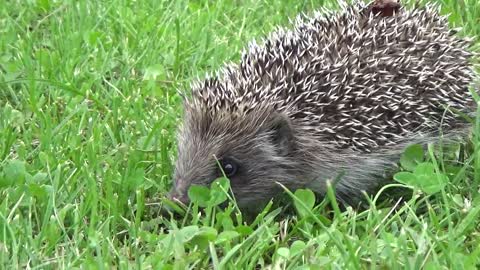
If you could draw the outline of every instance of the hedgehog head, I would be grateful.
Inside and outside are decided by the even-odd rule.
[[[245,209],[261,205],[262,200],[273,198],[278,193],[280,187],[276,182],[287,184],[296,182],[291,180],[296,175],[293,171],[296,166],[291,158],[295,149],[295,139],[293,129],[287,115],[272,108],[259,107],[250,109],[228,108],[212,111],[212,109],[198,103],[186,105],[183,124],[179,131],[178,140],[178,157],[175,170],[174,185],[170,196],[185,203],[188,202],[187,192],[191,185],[203,185],[208,186],[216,179],[223,176],[223,172],[229,179],[235,198],[240,208]]]

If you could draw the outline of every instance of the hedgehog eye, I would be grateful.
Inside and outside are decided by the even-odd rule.
[[[219,161],[223,171],[228,178],[229,176],[229,178],[233,176],[237,173],[238,169],[238,167],[237,163],[233,160],[228,158],[224,158]]]

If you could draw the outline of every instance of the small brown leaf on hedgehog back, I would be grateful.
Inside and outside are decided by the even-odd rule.
[[[371,4],[370,7],[370,12],[371,12],[375,15],[379,15],[383,17],[390,17],[397,13],[401,6],[401,4],[396,0],[377,0]]]

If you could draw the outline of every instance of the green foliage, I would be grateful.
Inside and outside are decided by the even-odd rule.
[[[414,196],[398,205],[371,205],[368,210],[339,209],[331,185],[323,202],[315,205],[316,196],[308,190],[287,191],[296,212],[293,216],[285,215],[271,203],[250,220],[238,211],[226,180],[222,178],[210,187],[193,187],[188,194],[194,202],[185,209],[164,198],[171,185],[175,152],[175,133],[181,113],[181,99],[176,91],[188,88],[191,81],[217,69],[226,61],[236,61],[247,42],[271,31],[276,25],[288,25],[288,18],[321,7],[335,8],[338,1],[231,1],[227,0],[209,1],[108,1],[0,0],[0,269],[208,269],[322,269],[474,269],[480,266],[480,203],[478,194],[480,185],[480,118],[476,118],[472,144],[464,158],[459,158],[460,150],[423,152],[418,146],[407,149],[400,162],[405,171],[395,176],[400,182],[414,188]],[[460,34],[479,35],[480,4],[477,0],[460,1],[442,0],[443,13],[450,13],[451,25],[464,27]],[[173,215],[160,211],[168,205]],[[419,191],[433,196],[417,196]]]
[[[400,172],[395,175],[394,179],[404,184],[414,186],[418,188],[424,192],[428,194],[433,194],[441,191],[445,186],[448,182],[448,177],[445,175],[440,173],[436,173],[434,167],[432,163],[419,163],[415,168],[413,172]]]
[[[312,209],[313,209],[315,202],[315,197],[314,193],[310,190],[306,189],[299,189],[294,192],[295,197],[294,202],[295,207],[300,217],[305,217],[310,215]]]
[[[412,171],[416,168],[416,166],[424,160],[424,154],[422,146],[417,144],[415,144],[406,148],[400,159],[400,163],[403,168],[407,170]]]
[[[422,147],[419,145],[413,145],[406,148],[405,152],[402,154],[400,162],[403,168],[410,171],[405,171],[399,172],[394,175],[395,180],[403,184],[415,187],[428,194],[434,194],[443,190],[448,183],[449,179],[446,174],[440,172],[433,162],[424,162],[424,155]]]

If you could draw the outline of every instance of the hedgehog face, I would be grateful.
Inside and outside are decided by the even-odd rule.
[[[195,112],[187,112],[185,117],[183,126],[180,130],[178,140],[178,159],[176,165],[174,179],[174,187],[170,196],[187,204],[188,200],[187,192],[191,185],[202,185],[209,186],[211,182],[224,174],[229,178],[234,195],[239,207],[245,210],[260,206],[281,192],[281,187],[275,182],[280,182],[288,187],[293,183],[295,163],[292,156],[294,143],[294,138],[288,118],[278,113],[270,113],[254,111],[244,115],[213,115],[197,111]]]

